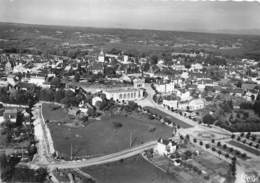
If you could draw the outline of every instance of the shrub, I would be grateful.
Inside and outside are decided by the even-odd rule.
[[[118,129],[116,128],[121,128],[123,126],[122,123],[118,122],[113,122],[113,123],[114,128]]]
[[[205,146],[207,149],[211,147],[209,146],[211,145],[207,144]]]
[[[246,158],[248,156],[246,155],[248,154],[245,153],[241,154],[242,159],[243,158]]]
[[[214,143],[215,143],[215,139],[212,139],[211,142]]]
[[[202,146],[203,144],[203,142],[201,140],[199,144]]]
[[[193,142],[196,143],[197,141],[196,137],[195,139],[194,137]]]

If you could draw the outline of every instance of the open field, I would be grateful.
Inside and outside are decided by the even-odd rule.
[[[65,109],[62,108],[54,104],[49,104],[46,103],[42,104],[42,113],[45,119],[45,120],[54,121],[65,121],[69,120],[69,117],[65,110]]]
[[[176,179],[175,177],[166,174],[145,160],[140,156],[136,156],[131,158],[130,158],[123,161],[116,162],[99,166],[95,166],[83,169],[86,172],[96,179],[97,183],[184,183],[183,180]]]
[[[139,113],[129,113],[129,114],[122,112],[112,115],[108,112],[103,115],[100,120],[89,120],[89,124],[85,127],[79,128],[72,128],[65,125],[59,125],[55,123],[48,123],[54,142],[55,149],[59,152],[66,158],[70,157],[71,153],[74,157],[92,155],[101,155],[113,153],[130,147],[130,142],[132,146],[141,144],[149,141],[156,140],[160,137],[170,137],[172,133],[172,129],[156,120],[149,120],[146,115]],[[45,108],[48,110],[49,108]]]
[[[151,107],[145,107],[145,109],[149,109],[149,112],[150,110],[153,114],[157,114],[165,118],[165,117],[169,119],[175,123],[175,124],[180,126],[182,128],[188,128],[192,127],[192,126],[182,121],[167,114],[161,111]]]
[[[258,156],[260,156],[260,151],[257,150],[247,146],[238,142],[232,140],[228,142],[230,144],[242,149]]]

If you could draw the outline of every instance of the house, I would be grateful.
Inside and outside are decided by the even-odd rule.
[[[188,107],[189,105],[189,110],[193,111],[194,110],[199,110],[204,108],[205,106],[205,101],[202,99],[195,99],[190,101]]]
[[[99,74],[99,73],[103,74],[104,72],[104,68],[103,63],[99,62],[93,62],[92,65],[89,66],[89,70],[94,74]]]
[[[203,69],[203,65],[199,63],[194,63],[196,64],[191,64],[191,66],[190,70],[193,71],[199,71]]]
[[[175,153],[175,152],[177,148],[177,143],[174,141],[170,139],[171,140],[168,140],[160,138],[157,142],[157,144],[154,149],[154,151],[160,155],[166,155],[170,154]]]
[[[17,114],[17,109],[16,108],[13,108],[9,109],[5,109],[4,114],[3,115],[5,120],[9,120],[10,122],[15,123],[16,122]]]
[[[45,81],[45,77],[37,76],[31,76],[28,81],[28,83],[34,84],[38,86],[42,86]]]
[[[158,92],[163,93],[167,93],[174,92],[175,86],[174,82],[170,82],[168,83],[158,84],[154,84],[155,87]]]
[[[176,110],[178,109],[178,100],[163,100],[163,105],[164,105],[171,108],[171,109]]]
[[[5,72],[7,76],[9,74],[12,73],[12,66],[9,60],[5,65]]]
[[[140,79],[142,78],[137,78],[133,80],[134,88],[145,88],[145,79],[144,78]]]

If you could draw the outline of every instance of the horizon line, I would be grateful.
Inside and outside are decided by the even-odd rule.
[[[24,25],[47,26],[66,27],[74,28],[72,27],[81,28],[89,28],[106,29],[110,29],[127,30],[131,30],[148,31],[152,31],[171,32],[179,32],[205,34],[215,34],[234,35],[253,36],[260,36],[260,30],[260,29],[255,28],[251,29],[240,29],[236,31],[250,31],[255,30],[259,31],[259,33],[249,33],[233,32],[237,30],[232,29],[228,29],[210,30],[206,30],[208,29],[202,30],[195,30],[197,29],[192,30],[174,29],[164,29],[148,28],[128,27],[113,26],[109,27],[96,26],[76,25],[54,24],[34,23],[22,22],[2,21],[0,19],[0,24],[17,24]]]

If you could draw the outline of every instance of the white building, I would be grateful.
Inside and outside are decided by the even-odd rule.
[[[163,100],[163,105],[167,106],[171,108],[173,108],[173,110],[177,110],[178,108],[178,101],[176,100]]]
[[[196,64],[191,64],[191,66],[190,70],[193,71],[198,70],[199,71],[203,69],[203,65],[199,63],[194,63]]]
[[[189,110],[193,111],[194,110],[199,110],[204,108],[205,106],[205,101],[202,99],[194,99],[195,100],[191,100],[189,103]]]
[[[108,89],[103,92],[105,94],[107,99],[109,99],[113,98],[115,100],[124,101],[132,101],[142,99],[144,95],[144,90],[140,88],[116,88],[112,89]]]
[[[163,93],[169,93],[174,92],[175,87],[174,82],[169,82],[171,83],[159,84],[154,84],[155,87],[158,92]]]
[[[17,64],[19,65],[14,66],[13,71],[13,73],[27,73],[27,71],[31,71],[30,70],[23,67],[22,63]]]
[[[134,88],[145,88],[145,79],[144,78],[140,79],[142,78],[137,78],[133,80],[133,81]]]
[[[105,60],[105,55],[102,49],[100,53],[98,56],[98,62],[104,62]]]
[[[177,148],[177,146],[176,142],[175,142],[172,140],[165,140],[161,138],[160,138],[157,143],[156,147],[154,149],[155,152],[162,156],[165,155],[171,154],[175,152]]]
[[[102,99],[100,97],[96,96],[92,98],[92,104],[94,107],[97,103],[98,102],[102,102]]]

